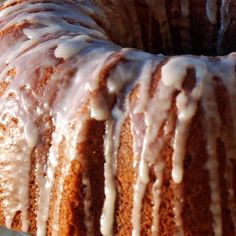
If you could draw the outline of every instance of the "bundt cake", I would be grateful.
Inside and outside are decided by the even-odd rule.
[[[115,235],[198,236],[236,236],[236,53],[230,53],[236,50],[236,1],[232,0],[60,0],[2,0],[0,4],[0,215],[0,226],[38,236],[102,235],[107,236]]]

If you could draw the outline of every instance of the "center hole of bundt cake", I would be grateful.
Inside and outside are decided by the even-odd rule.
[[[209,5],[209,1],[202,0],[194,1],[182,1],[178,0],[158,1],[154,1],[136,0],[124,11],[120,16],[120,24],[118,22],[114,30],[115,34],[111,37],[114,42],[119,44],[124,47],[135,47],[154,54],[161,53],[167,55],[173,55],[190,54],[212,56],[227,54],[236,50],[236,13],[236,1],[229,1],[228,5],[224,5],[224,1],[216,0],[214,6]],[[129,3],[123,3],[128,6]]]

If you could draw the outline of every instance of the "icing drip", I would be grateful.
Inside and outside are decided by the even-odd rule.
[[[223,78],[222,82],[227,90],[229,95],[231,112],[231,117],[233,121],[231,125],[227,124],[227,128],[225,128],[221,120],[220,137],[222,139],[225,146],[226,156],[226,168],[224,177],[226,181],[228,190],[228,209],[230,209],[231,215],[232,220],[234,225],[234,229],[236,229],[236,206],[234,201],[235,197],[234,189],[233,184],[233,171],[232,160],[235,160],[236,151],[234,145],[235,147],[236,133],[236,123],[234,114],[236,114],[236,98],[235,89],[236,85],[235,76],[235,67],[236,61],[229,57],[225,57],[220,60],[219,65],[212,64],[212,68],[214,68],[214,73]]]
[[[140,80],[141,80],[141,93],[146,95],[146,100],[140,106],[136,106],[140,103],[137,103],[134,107],[133,116],[131,112],[131,123],[132,121],[132,117],[137,113],[144,113],[145,124],[146,128],[145,129],[145,133],[143,139],[143,143],[141,149],[136,146],[134,152],[138,157],[135,159],[139,160],[137,174],[137,179],[134,188],[134,194],[132,216],[132,221],[133,227],[132,236],[140,235],[142,201],[145,193],[146,187],[149,181],[149,168],[154,164],[156,157],[155,153],[159,151],[159,145],[156,146],[157,151],[152,154],[151,146],[158,133],[159,129],[158,125],[155,130],[151,125],[150,121],[151,117],[145,115],[148,115],[148,112],[145,112],[148,100],[149,84],[152,77],[152,64],[147,63],[143,70],[143,75]],[[141,135],[141,130],[137,133]],[[135,129],[139,128],[135,126]],[[138,143],[141,144],[141,142]]]
[[[55,174],[56,166],[58,165],[58,161],[60,157],[60,144],[65,143],[65,146],[63,148],[63,155],[64,159],[62,164],[61,173],[63,173],[59,178],[56,188],[57,190],[57,199],[55,200],[54,207],[53,221],[52,230],[52,236],[58,235],[59,229],[59,225],[60,207],[64,186],[64,179],[68,176],[72,160],[79,159],[81,154],[77,150],[77,146],[86,140],[85,131],[84,127],[86,127],[86,122],[89,117],[85,117],[81,116],[78,124],[70,121],[67,125],[67,120],[62,121],[62,117],[58,114],[56,125],[56,130],[57,135],[55,140],[53,140],[52,147],[56,148],[50,153],[52,154],[51,159],[49,154],[49,165],[48,172],[52,171],[52,182],[50,179],[45,183],[45,187],[49,183],[53,184],[55,179]],[[93,220],[92,221],[91,215],[88,209],[91,200],[86,198],[90,196],[89,190],[90,188],[90,183],[89,183],[85,173],[82,181],[85,186],[87,191],[85,195],[84,201],[85,209],[85,226],[88,226],[90,228],[86,228],[87,232],[92,232],[92,228],[91,228]],[[67,126],[68,133],[63,132]],[[56,165],[54,164],[56,159]],[[46,176],[50,176],[50,174]]]
[[[156,180],[153,186],[152,191],[154,206],[153,205],[152,216],[153,218],[151,230],[153,235],[158,235],[160,231],[159,228],[159,219],[160,221],[159,213],[159,209],[161,202],[161,189],[163,182],[163,171],[165,167],[164,163],[160,163],[154,167],[155,174],[156,176]]]
[[[135,152],[134,167],[135,169],[139,168],[143,171],[138,171],[137,174],[139,175],[136,186],[134,190],[135,191],[134,196],[134,204],[132,216],[132,221],[134,229],[133,232],[134,235],[139,234],[140,228],[139,224],[141,215],[141,205],[144,192],[146,185],[142,180],[147,179],[148,172],[149,167],[147,165],[146,161],[152,163],[155,159],[155,150],[153,155],[149,155],[151,160],[143,160],[143,163],[139,164],[138,168],[138,158],[141,154],[142,150],[142,141],[144,138],[142,135],[142,127],[136,123],[136,116],[143,113],[147,107],[149,86],[153,69],[159,64],[161,59],[155,58],[154,62],[150,61],[144,62],[140,66],[139,64],[131,70],[129,65],[127,73],[123,73],[123,76],[120,76],[120,78],[125,78],[125,76],[129,78],[129,73],[134,78],[138,78],[135,83],[126,95],[126,102],[127,116],[129,116],[131,120],[132,131],[134,136],[134,154]],[[130,93],[135,86],[140,83],[140,91],[142,94],[142,98],[134,104],[129,104],[129,99]],[[137,60],[137,56],[135,52],[130,52],[126,57],[126,59],[133,60]],[[147,60],[152,58],[147,56],[148,54],[143,54],[142,60]],[[137,72],[141,74],[135,76],[134,72],[138,70],[134,68],[142,68],[141,72]],[[152,114],[155,112],[151,110]],[[153,134],[153,139],[155,138]],[[120,136],[116,136],[117,138]],[[145,168],[145,172],[143,168]],[[126,115],[123,116],[126,117]],[[124,120],[124,118],[121,119]]]
[[[9,71],[14,67],[16,72],[14,78],[10,83],[5,93],[4,97],[1,98],[1,104],[2,115],[6,114],[8,121],[13,120],[17,121],[14,126],[17,126],[8,132],[15,132],[13,137],[8,136],[13,153],[18,153],[18,161],[14,157],[14,162],[6,165],[2,164],[9,169],[4,175],[7,179],[11,194],[7,198],[4,209],[7,227],[11,227],[12,220],[17,211],[21,211],[22,231],[28,231],[28,215],[30,171],[31,165],[31,152],[36,145],[38,140],[38,129],[36,125],[36,121],[44,110],[40,108],[45,104],[38,104],[38,110],[34,110],[34,103],[36,94],[32,93],[31,89],[33,76],[37,68],[43,68],[48,66],[49,64],[53,65],[55,61],[51,59],[50,63],[46,60],[35,63],[38,57],[45,54],[52,44],[49,43],[48,48],[45,44],[38,48],[37,46],[30,51],[31,56],[29,59],[27,50],[32,47],[33,43],[32,41],[23,42],[24,36],[18,39],[21,45],[18,49],[18,45],[10,47],[8,49],[1,57],[1,68],[5,63],[9,64],[2,71],[0,75],[2,82]],[[5,21],[9,20],[15,12],[9,11],[2,13]],[[6,158],[10,160],[13,158],[12,152],[8,148],[4,156],[10,155],[12,158]],[[5,103],[5,102],[9,94],[14,94],[14,96],[9,97],[9,102]],[[24,71],[24,64],[28,65],[27,71]],[[4,140],[2,144],[4,148],[7,140]],[[36,68],[32,65],[36,65],[39,67]],[[8,191],[7,187],[2,188]],[[16,22],[12,21],[12,25]],[[10,53],[13,49],[14,53]],[[3,159],[3,163],[7,160]],[[11,177],[11,173],[15,175]],[[12,183],[10,184],[10,178]]]
[[[189,0],[181,0],[181,9],[182,15],[186,17],[189,16]]]
[[[96,119],[97,120],[105,120],[109,117],[109,113],[106,102],[105,97],[104,97],[100,94],[93,97],[92,96],[90,103],[91,113],[91,117]]]
[[[57,234],[59,227],[59,212],[64,183],[64,181],[69,172],[71,166],[71,162],[76,159],[80,159],[81,154],[77,152],[77,145],[85,141],[85,131],[86,123],[91,117],[80,114],[80,119],[75,124],[73,128],[74,131],[67,133],[64,132],[65,128],[71,129],[71,122],[76,118],[76,111],[78,111],[87,96],[90,92],[92,93],[97,89],[99,74],[109,56],[113,54],[112,50],[105,51],[107,50],[104,48],[98,48],[83,56],[83,61],[78,61],[78,66],[84,65],[77,72],[70,87],[66,87],[66,90],[61,92],[58,97],[59,98],[55,103],[55,108],[57,120],[56,128],[55,132],[62,135],[65,139],[68,145],[65,149],[65,154],[68,158],[62,168],[62,172],[65,175],[61,175],[58,181],[58,196],[55,205],[54,221],[53,226],[55,234]],[[92,232],[91,213],[89,207],[91,203],[90,193],[85,195],[85,214],[87,230],[88,235]],[[90,108],[92,117],[98,120],[105,118],[104,114],[107,114],[106,107],[96,107],[96,113],[93,108],[94,103],[92,99]],[[83,181],[86,185],[89,192],[90,186],[89,181],[85,173]],[[77,93],[79,87],[85,89],[84,93]],[[93,71],[87,80],[84,79],[89,71]],[[60,142],[55,141],[55,145],[57,148]],[[74,96],[74,103],[71,102],[71,96]],[[89,61],[91,57],[95,59],[90,62]],[[64,111],[61,111],[61,107],[63,107]],[[105,98],[99,98],[103,101]],[[61,77],[64,75],[58,75]]]
[[[170,62],[163,66],[162,70],[162,74],[163,82],[168,86],[172,86],[176,89],[181,91],[176,98],[176,105],[178,110],[177,119],[177,123],[176,127],[173,148],[174,146],[173,159],[173,166],[172,175],[173,181],[177,184],[182,182],[183,178],[183,161],[185,154],[185,149],[188,133],[189,125],[192,119],[196,112],[197,107],[197,103],[201,96],[202,92],[202,79],[204,78],[206,71],[206,66],[204,63],[197,59],[185,57],[178,57],[170,60]],[[196,70],[196,77],[197,81],[195,86],[190,93],[190,94],[182,88],[182,84],[187,72],[186,69],[193,68]]]
[[[75,36],[72,38],[65,39],[62,43],[58,44],[56,49],[55,52],[55,57],[58,58],[62,58],[65,60],[69,59],[74,56],[84,48],[87,46],[88,46],[89,41],[91,41],[91,38],[86,35],[78,35],[80,36]]]
[[[146,76],[150,76],[149,71],[144,69],[139,73],[140,68],[145,68],[145,65],[150,67],[151,63],[149,62],[145,63],[141,61],[153,58],[145,53],[138,53],[138,54],[134,51],[127,51],[124,58],[134,64],[119,64],[108,79],[108,88],[111,93],[121,94],[121,98],[117,101],[123,101],[122,96],[125,96],[126,112],[123,112],[120,110],[119,103],[113,108],[112,112],[113,120],[116,120],[115,125],[109,122],[108,124],[110,124],[107,128],[107,132],[111,129],[115,129],[107,134],[105,139],[107,143],[105,150],[107,150],[107,147],[109,152],[106,152],[105,177],[105,187],[106,199],[104,204],[103,213],[101,219],[101,232],[105,235],[112,235],[113,218],[110,216],[114,215],[115,199],[115,191],[114,178],[116,170],[116,158],[117,156],[120,137],[121,128],[125,119],[128,115],[130,111],[129,104],[129,99],[130,93],[136,84],[140,81],[145,80]],[[121,91],[123,90],[124,85],[132,83],[134,85],[122,95]],[[155,65],[160,62],[156,59]],[[138,57],[140,61],[137,61],[137,55]],[[135,83],[132,82],[137,78]],[[119,80],[115,79],[119,78]]]
[[[90,38],[80,34],[91,35],[96,38],[107,38],[98,31],[102,31],[90,18],[84,15],[82,11],[78,15],[78,9],[73,10],[72,6],[68,5],[59,5],[56,3],[37,3],[33,4],[27,3],[21,3],[1,11],[1,17],[5,18],[1,23],[5,29],[21,22],[29,22],[32,26],[24,30],[24,34],[19,41],[19,45],[13,46],[8,50],[13,50],[13,54],[6,50],[6,54],[2,56],[3,60],[8,57],[6,61],[11,63],[5,67],[0,76],[4,79],[11,67],[16,67],[16,71],[21,75],[21,84],[27,84],[31,87],[32,76],[37,68],[42,68],[55,65],[56,61],[48,52],[55,47],[55,57],[67,60],[77,55],[88,46],[90,42]],[[38,178],[40,189],[37,217],[37,235],[45,235],[52,188],[54,182],[54,178],[59,156],[59,149],[60,144],[65,137],[63,132],[68,126],[70,119],[69,114],[71,113],[66,112],[71,101],[70,96],[62,91],[60,92],[63,102],[62,107],[66,113],[65,117],[69,120],[67,124],[60,114],[61,108],[57,105],[62,103],[58,100],[56,106],[52,108],[51,114],[55,116],[55,131],[52,138],[52,145],[49,152],[48,162],[45,179],[41,173],[43,168],[38,165],[37,168],[40,175]],[[22,211],[23,230],[27,231],[27,214],[29,177],[30,165],[30,159],[31,151],[37,141],[37,130],[34,123],[23,122],[22,131],[25,135],[25,141],[18,142],[22,147],[25,153],[19,154],[19,160],[23,154],[25,159],[24,170],[25,175],[22,174],[19,176],[15,174],[17,181],[22,181],[18,188],[24,188],[24,192],[21,195],[22,199],[17,201],[9,199],[7,204],[19,204],[15,207],[11,206],[11,216],[6,215],[8,228],[11,226],[11,221],[17,210]],[[57,87],[55,87],[55,79],[47,85],[45,96],[42,105],[38,110],[42,113],[48,108],[47,103],[53,93]],[[60,201],[62,192],[64,178],[60,178],[59,182],[56,206],[55,218],[53,227],[56,233],[58,229],[58,222]],[[80,71],[77,78],[83,79],[91,68],[95,69],[94,74],[91,78],[97,78],[96,71],[100,72],[103,61],[99,59],[96,61],[101,63],[101,67],[96,70],[97,65],[95,60],[94,67],[91,62],[85,69]],[[91,199],[85,199],[85,205],[86,223],[88,234],[92,233],[89,208]],[[114,49],[104,41],[97,42],[98,47],[108,47],[107,56],[113,53]],[[28,70],[21,73],[22,63],[27,63],[30,59],[32,68],[28,67]],[[76,153],[74,148],[68,147],[70,161],[74,159]],[[73,25],[67,24],[63,19],[72,17],[78,23]],[[76,80],[75,84],[69,92],[74,93],[78,95],[77,90],[80,83]],[[80,106],[82,99],[77,96],[75,105],[72,110],[76,112],[76,105]],[[45,59],[38,63],[34,63],[34,56],[40,58],[41,53]],[[53,77],[61,83],[65,71],[58,75]],[[27,112],[32,105],[30,100],[30,103],[25,104],[24,108]],[[79,22],[89,25],[90,29],[80,27]],[[68,143],[73,144],[73,138],[66,136]],[[70,165],[67,165],[63,172],[67,175]],[[101,54],[94,48],[95,53],[101,56],[104,49],[100,50]],[[32,14],[28,14],[29,11],[35,11],[39,12]],[[65,37],[61,37],[65,32],[69,34]],[[18,84],[14,83],[11,87],[15,86],[20,87]],[[51,8],[55,10],[46,12]],[[89,184],[84,178],[84,183]],[[12,191],[18,191],[14,187]],[[4,211],[8,211],[8,205]],[[92,57],[91,53],[87,59]],[[54,40],[54,35],[58,35]],[[45,55],[49,55],[46,60]],[[81,82],[81,87],[85,84]],[[91,30],[93,28],[100,30]],[[13,81],[19,81],[17,78]],[[81,134],[80,142],[83,136]],[[32,129],[31,134],[28,132]],[[45,12],[41,12],[42,8]],[[15,193],[11,195],[17,196]],[[74,138],[78,137],[75,134]],[[90,198],[88,193],[87,198]]]
[[[220,28],[218,33],[217,42],[217,52],[218,54],[222,54],[224,51],[223,45],[224,43],[225,34],[227,30],[228,26],[230,22],[229,11],[229,6],[230,0],[222,0],[221,2],[220,17],[221,15]]]
[[[115,208],[116,191],[115,182],[115,178],[114,174],[115,172],[114,168],[113,149],[114,151],[113,142],[111,141],[114,137],[113,136],[114,122],[110,121],[107,121],[106,126],[105,143],[104,141],[105,147],[105,165],[104,169],[105,185],[105,195],[106,197],[103,208],[103,212],[101,218],[101,233],[104,235],[112,235],[113,229],[114,212]]]
[[[206,10],[208,18],[211,24],[213,24],[213,25],[217,23],[217,8],[218,8],[217,4],[217,0],[207,0],[206,5]]]
[[[219,122],[220,122],[216,104],[215,99],[213,83],[209,77],[208,82],[204,84],[204,90],[202,103],[204,111],[204,124],[206,132],[207,146],[206,145],[208,156],[208,160],[206,164],[206,168],[209,172],[209,183],[211,191],[211,200],[210,209],[212,213],[213,219],[213,227],[214,235],[219,236],[217,235],[222,235],[222,231],[221,200],[219,185],[219,175],[218,170],[219,164],[217,160],[217,152],[216,148],[217,142],[217,138],[219,138],[220,132],[219,128],[220,126]]]
[[[87,230],[86,234],[89,235],[94,235],[94,226],[93,228],[94,222],[94,218],[91,212],[92,203],[91,198],[92,200],[92,196],[91,185],[89,179],[86,175],[85,173],[83,176],[82,182],[85,187],[86,185],[86,191],[84,200],[84,204],[85,220],[85,225]]]
[[[101,231],[103,235],[113,235],[113,227],[114,215],[116,192],[115,182],[116,168],[116,160],[118,153],[118,149],[120,140],[120,136],[121,128],[125,119],[128,115],[128,103],[131,90],[132,91],[134,84],[136,84],[139,79],[144,79],[142,75],[136,75],[136,73],[139,73],[139,68],[144,66],[143,65],[142,59],[149,59],[153,57],[143,52],[143,57],[139,57],[140,61],[141,62],[137,61],[137,55],[135,51],[127,51],[124,56],[124,58],[132,62],[134,64],[119,64],[108,79],[107,83],[109,92],[119,95],[120,99],[117,101],[122,101],[126,104],[127,111],[122,111],[119,103],[114,107],[111,113],[112,115],[113,121],[108,121],[107,126],[105,140],[105,192],[106,198],[104,203],[103,212],[101,219]],[[129,83],[133,84],[130,89],[122,94],[122,92]],[[121,96],[125,96],[125,100],[124,102]],[[144,76],[148,71],[144,70]],[[138,77],[135,82],[133,81]]]
[[[161,193],[163,181],[163,172],[165,167],[165,163],[163,162],[162,162],[155,165],[154,170],[156,176],[156,180],[154,184],[153,185],[152,191],[153,197],[154,206],[153,207],[152,214],[153,220],[151,230],[153,235],[158,235],[159,231],[160,233],[159,225],[160,217],[159,210],[162,198],[161,197]],[[172,117],[168,117],[164,129],[165,136],[169,136],[167,135],[174,129],[173,124],[174,126],[174,122]]]
[[[53,203],[52,222],[52,235],[58,235],[60,228],[60,212],[66,178],[69,176],[73,161],[79,161],[83,170],[87,163],[78,147],[87,141],[86,126],[90,119],[106,122],[106,130],[104,141],[104,154],[105,158],[104,175],[105,181],[104,185],[105,199],[100,222],[101,233],[106,236],[113,235],[113,226],[115,218],[117,159],[119,151],[121,130],[125,119],[130,118],[133,140],[134,157],[133,164],[135,175],[132,216],[132,236],[141,235],[143,201],[149,182],[149,173],[153,170],[155,179],[152,189],[153,202],[151,231],[154,236],[160,233],[159,223],[160,219],[159,209],[161,204],[162,187],[164,178],[165,160],[162,160],[160,153],[165,146],[167,136],[173,131],[172,179],[175,198],[173,205],[176,229],[176,235],[184,235],[182,214],[183,198],[181,189],[184,177],[184,161],[190,125],[200,102],[204,113],[208,159],[206,167],[209,173],[209,182],[211,194],[210,210],[213,218],[213,231],[216,236],[222,235],[222,219],[219,167],[216,147],[217,139],[221,138],[225,146],[227,159],[225,176],[228,192],[228,203],[233,223],[236,230],[236,212],[232,160],[235,160],[236,120],[235,63],[233,54],[228,58],[221,58],[216,64],[203,57],[184,56],[171,58],[161,69],[161,78],[158,82],[157,91],[151,96],[150,91],[153,75],[161,61],[166,60],[164,56],[151,55],[134,50],[121,48],[106,40],[110,37],[95,23],[96,13],[110,15],[116,7],[121,8],[123,3],[113,1],[113,10],[99,8],[103,1],[64,1],[60,3],[56,1],[41,3],[35,0],[18,3],[0,11],[0,26],[3,31],[15,25],[22,26],[22,32],[4,40],[0,47],[0,82],[7,82],[7,87],[1,98],[0,105],[1,114],[0,119],[0,193],[6,226],[10,228],[15,214],[21,211],[22,230],[27,231],[29,226],[28,212],[29,200],[29,190],[32,152],[36,149],[46,125],[39,125],[38,121],[44,113],[51,115],[54,129],[46,164],[36,163],[36,176],[39,192],[37,207],[37,236],[46,235],[52,195],[56,197]],[[161,34],[163,38],[163,47],[167,53],[173,50],[170,28],[164,0],[157,2],[153,0],[145,0],[149,8],[149,17],[153,17],[159,22]],[[219,115],[214,88],[213,76],[220,77],[229,95],[233,123],[230,127],[234,131],[224,129]],[[86,168],[82,174],[82,184],[84,188],[84,223],[87,235],[95,235],[93,210],[91,185]],[[117,98],[113,108],[109,109],[106,96],[99,90],[103,69],[118,53],[122,58],[105,80],[108,95]],[[221,24],[218,41],[218,51],[223,50],[222,46],[229,22],[229,0],[222,0],[221,13]],[[181,33],[184,49],[190,44],[189,33],[189,0],[181,0],[181,9],[184,29]],[[134,1],[132,1],[129,14],[133,22],[134,39],[139,47],[143,47],[142,37]],[[41,80],[47,68],[56,69],[43,87],[43,96],[35,95],[33,87]],[[217,2],[213,0],[208,0],[206,7],[209,20],[212,24],[216,24]],[[196,81],[194,87],[189,91],[183,86],[189,68],[195,71]],[[176,128],[173,118],[168,116],[177,91],[176,104],[177,111]],[[101,21],[110,29],[113,27],[107,19],[101,17]],[[138,88],[138,95],[134,100],[130,99],[134,88]],[[61,174],[56,180],[56,173],[61,163]],[[81,111],[84,104],[88,104],[88,112]],[[16,1],[9,0],[4,2],[5,7]],[[14,77],[8,74],[13,68],[15,72]],[[129,18],[122,12],[122,19]],[[124,26],[119,25],[120,32]],[[125,36],[127,31],[120,34]]]
[[[52,186],[54,181],[55,169],[57,165],[58,148],[54,144],[54,139],[56,139],[56,133],[54,133],[53,136],[52,146],[49,151],[48,158],[48,165],[46,175],[47,175],[47,179],[43,178],[41,181],[41,186],[44,186],[44,188],[40,189],[40,193],[38,201],[37,223],[37,236],[42,236],[46,234],[46,223],[48,219],[49,204]]]
[[[18,102],[14,102],[10,101],[5,106],[11,109],[11,115],[10,116],[6,110],[6,112],[1,118],[1,125],[7,125],[8,127],[7,131],[1,130],[1,138],[0,149],[1,153],[0,158],[1,171],[0,176],[1,195],[3,208],[7,228],[11,228],[13,218],[18,211],[21,212],[22,226],[22,230],[27,231],[29,224],[28,220],[29,188],[30,157],[33,149],[37,142],[37,129],[32,122],[28,121],[25,125],[22,120],[18,120],[17,116],[12,116],[12,110],[15,110],[15,115],[19,115],[17,110],[20,108],[20,104]],[[34,128],[31,134],[26,126],[30,127],[30,126]],[[22,108],[21,115],[27,115]],[[1,108],[1,113],[6,109]]]
[[[191,124],[191,121],[196,112],[198,100],[200,99],[202,92],[202,80],[206,72],[206,68],[205,64],[198,59],[191,58],[185,57],[179,57],[170,60],[167,64],[163,66],[162,71],[162,80],[166,86],[171,86],[176,89],[180,91],[176,99],[176,105],[178,110],[177,117],[175,133],[173,145],[172,165],[173,167],[172,172],[172,176],[174,183],[179,184],[183,181],[184,169],[183,164],[185,155],[186,143],[188,136],[189,125]],[[184,235],[183,229],[182,216],[181,217],[182,209],[182,194],[178,188],[174,188],[176,199],[174,202],[174,209],[176,229],[178,235]],[[196,84],[190,93],[183,88],[182,87],[183,82],[187,75],[187,68],[194,68],[196,71]]]
[[[234,114],[236,114],[236,95],[234,89],[236,87],[235,74],[235,69],[236,61],[231,58],[232,59],[227,58],[223,63],[223,67],[228,67],[227,75],[224,75],[224,80],[222,81],[227,89],[229,94],[231,111],[231,116],[233,120],[232,129],[229,129],[230,134],[231,133],[233,129],[233,136],[234,136],[231,140],[231,138],[232,137],[223,135],[224,141],[224,143],[226,143],[227,169],[226,174],[225,172],[226,178],[225,176],[228,186],[228,205],[231,212],[231,217],[234,225],[234,229],[236,229],[236,211],[235,196],[233,178],[233,169],[232,160],[235,160],[236,152],[234,145],[235,145],[236,139],[236,119]],[[227,70],[225,68],[222,72]]]
[[[119,107],[120,106],[115,106],[112,112],[112,116],[110,120],[106,121],[106,131],[104,144],[105,156],[104,176],[105,180],[105,199],[102,214],[100,219],[101,229],[101,233],[108,236],[113,234],[113,228],[115,211],[116,189],[115,177],[116,173],[116,165],[119,145],[120,139],[121,128],[124,120],[124,116],[122,112]]]

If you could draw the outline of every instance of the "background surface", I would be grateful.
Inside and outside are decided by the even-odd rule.
[[[16,233],[12,231],[10,231],[4,228],[0,228],[0,236],[28,236],[26,234],[20,233]]]

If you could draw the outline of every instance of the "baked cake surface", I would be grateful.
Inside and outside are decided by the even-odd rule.
[[[236,236],[236,74],[236,54],[232,53],[236,48],[235,1],[193,0],[154,1],[150,0],[115,0],[8,0],[1,1],[0,16],[0,205],[0,224],[9,228],[39,236],[96,235],[156,235],[160,236],[179,235],[191,236],[196,235]],[[225,56],[202,56],[203,52],[207,55],[230,54]],[[147,53],[131,47],[147,50],[156,54]],[[177,56],[166,56],[169,54],[184,54]]]

